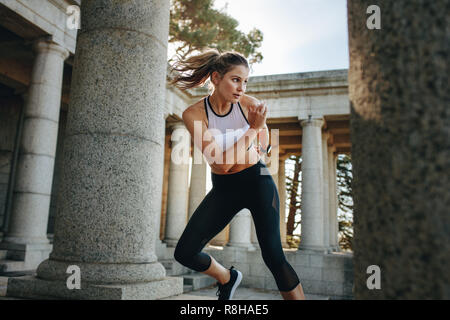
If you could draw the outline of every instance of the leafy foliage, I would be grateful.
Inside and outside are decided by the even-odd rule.
[[[350,250],[352,249],[353,231],[353,209],[352,174],[351,155],[338,155],[337,168],[337,177],[338,199],[338,206],[340,210],[338,210],[338,220],[340,237],[339,244],[341,248]]]
[[[219,10],[213,9],[214,0],[172,0],[170,11],[171,16],[169,30],[169,43],[176,43],[176,54],[179,58],[183,59],[193,53],[201,51],[206,48],[217,48],[219,52],[228,51],[238,51],[248,58],[250,65],[260,62],[263,58],[262,54],[258,50],[262,43],[263,35],[261,31],[255,28],[246,34],[238,30],[238,21],[233,18],[224,11],[224,9]]]

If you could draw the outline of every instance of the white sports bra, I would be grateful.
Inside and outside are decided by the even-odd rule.
[[[249,123],[245,115],[239,102],[236,104],[232,104],[229,112],[224,115],[219,115],[215,113],[211,106],[209,99],[210,96],[206,96],[204,100],[205,109],[208,120],[208,127],[216,142],[224,150],[226,150],[237,142],[246,132],[250,128]]]

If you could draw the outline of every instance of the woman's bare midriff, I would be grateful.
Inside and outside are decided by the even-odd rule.
[[[241,164],[236,164],[229,169],[228,172],[218,171],[211,168],[211,172],[215,174],[221,175],[232,174],[239,172],[254,165],[259,161],[261,157],[254,148],[251,148],[247,153],[247,155],[245,159],[245,163]]]

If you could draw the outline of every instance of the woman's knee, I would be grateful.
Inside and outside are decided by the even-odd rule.
[[[269,269],[273,272],[281,269],[288,263],[283,252],[279,252],[278,250],[267,250],[267,249],[262,252],[262,257],[264,262]]]
[[[189,260],[189,256],[186,252],[185,248],[183,248],[179,241],[174,252],[174,259],[178,262],[183,265],[186,265],[188,260]]]
[[[273,259],[275,258],[269,259],[264,259],[266,265],[272,273],[277,273],[278,271],[283,269],[288,262],[287,261],[284,257],[283,258],[279,258]]]

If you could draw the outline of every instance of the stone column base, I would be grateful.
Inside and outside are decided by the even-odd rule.
[[[306,253],[329,253],[333,252],[333,248],[331,247],[314,246],[310,245],[306,246],[302,246],[301,243],[298,249],[299,251],[303,251]]]
[[[222,240],[212,239],[209,243],[210,245],[217,246],[223,246],[227,245],[228,241],[224,240]]]
[[[48,259],[50,252],[52,251],[53,245],[48,243],[32,244],[1,243],[0,244],[0,250],[6,250],[6,260],[22,261],[24,263],[20,265],[20,270],[14,270],[14,267],[5,271],[11,272],[29,270],[34,270],[38,267],[40,263],[47,259]]]
[[[6,296],[11,297],[31,299],[71,299],[76,300],[80,299],[93,300],[155,300],[183,293],[183,277],[166,277],[162,279],[154,281],[128,284],[104,285],[100,285],[85,283],[81,282],[81,289],[68,289],[65,281],[53,281],[43,280],[33,276],[24,276],[22,277],[9,278],[7,288]]]
[[[155,248],[155,252],[158,259],[158,261],[160,261],[166,259],[167,259],[166,254],[166,252],[167,244],[162,242],[160,239],[157,239],[156,241]]]
[[[282,248],[289,249],[290,247],[288,243],[286,242],[282,242]]]
[[[163,242],[167,247],[171,247],[175,248],[176,247],[179,240],[180,239],[164,239]]]
[[[231,242],[230,242],[225,246],[229,248],[245,249],[249,251],[254,251],[255,249],[255,247],[250,243],[249,243]]]

